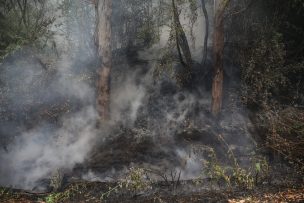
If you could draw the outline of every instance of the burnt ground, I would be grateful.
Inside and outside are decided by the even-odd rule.
[[[255,129],[246,118],[232,109],[226,108],[222,120],[216,121],[200,108],[202,115],[198,120],[188,121],[177,123],[167,123],[166,128],[170,129],[172,136],[163,136],[154,134],[163,131],[152,131],[153,127],[146,125],[145,119],[137,120],[133,128],[127,128],[123,125],[115,125],[106,139],[96,143],[85,162],[77,165],[73,168],[63,172],[63,177],[60,181],[60,186],[55,190],[50,186],[51,178],[47,178],[37,183],[37,187],[30,191],[20,190],[9,188],[0,188],[0,202],[45,202],[50,203],[63,202],[198,202],[304,202],[304,194],[303,175],[295,168],[282,160],[279,156],[270,158],[269,152],[261,147],[256,147],[256,143],[250,138],[255,136]],[[262,156],[267,158],[267,162],[271,169],[267,175],[257,174],[254,187],[248,188],[236,183],[228,185],[222,177],[211,177],[205,174],[197,179],[187,177],[187,170],[192,167],[191,161],[205,163],[201,167],[206,167],[210,148],[212,148],[220,164],[224,166],[231,166],[231,151],[241,166],[248,166],[253,156]],[[122,187],[120,180],[125,177],[129,170],[137,167],[146,169],[150,175],[140,174],[152,182],[147,189],[141,190]],[[183,151],[185,155],[180,155],[177,151]],[[249,122],[243,125],[240,121]],[[179,177],[181,170],[184,174]],[[190,171],[197,175],[197,171]],[[173,171],[175,178],[171,177]],[[188,117],[191,118],[192,111]]]
[[[51,178],[47,177],[39,182],[36,187],[29,191],[6,188],[0,188],[0,202],[46,202],[51,203],[62,202],[218,202],[303,202],[303,175],[278,156],[269,156],[269,152],[250,138],[256,139],[259,135],[245,113],[239,107],[235,91],[226,91],[233,94],[225,95],[223,113],[221,121],[213,119],[208,110],[210,105],[203,100],[210,101],[205,92],[184,90],[178,89],[175,84],[166,81],[157,86],[145,83],[147,94],[143,102],[144,109],[139,109],[136,122],[128,128],[128,123],[117,124],[113,128],[106,139],[96,143],[86,161],[64,172],[60,185],[56,190],[50,187]],[[231,151],[241,167],[249,165],[252,157],[259,156],[266,157],[270,170],[266,176],[256,174],[255,186],[249,189],[243,185],[233,184],[228,186],[221,176],[217,177],[210,177],[206,174],[199,180],[189,177],[188,170],[192,168],[192,162],[200,162],[207,164],[210,148],[214,149],[215,156],[221,165],[231,166]],[[60,126],[60,117],[68,111],[76,111],[82,106],[76,102],[68,102],[65,98],[57,105],[53,104],[49,106],[32,104],[36,108],[29,108],[22,110],[23,114],[18,114],[19,110],[8,112],[0,112],[7,121],[7,127],[0,128],[7,137],[1,136],[5,152],[7,142],[18,130],[16,123],[31,129],[44,120]],[[153,180],[149,188],[142,191],[117,187],[121,184],[120,179],[125,177],[129,169],[139,167],[149,170],[149,176]],[[172,123],[167,121],[167,113],[173,113]],[[200,168],[189,172],[197,175],[203,170]],[[175,174],[173,179],[169,175],[183,171],[182,178]],[[203,86],[204,81],[199,79],[196,86]],[[191,98],[194,94],[197,102],[191,103]],[[185,116],[182,121],[177,120],[185,112]],[[113,72],[113,78],[121,74]],[[44,188],[43,193],[39,193],[40,187]],[[33,115],[28,119],[24,118],[29,115]],[[130,114],[126,108],[126,115]],[[95,177],[89,176],[90,172]],[[120,69],[125,70],[124,65]],[[145,75],[145,71],[139,75]],[[117,86],[121,86],[120,82]]]
[[[87,159],[84,163],[76,165],[72,170],[63,171],[63,177],[57,190],[49,186],[52,178],[47,178],[37,183],[37,187],[30,191],[20,190],[9,188],[0,188],[0,202],[45,202],[49,203],[62,202],[192,202],[300,202],[304,200],[304,187],[302,174],[279,157],[269,159],[267,150],[257,150],[255,145],[252,145],[252,141],[244,138],[248,131],[255,131],[247,125],[247,129],[238,122],[234,123],[229,121],[245,118],[233,118],[233,112],[229,112],[229,117],[216,122],[211,118],[206,116],[198,121],[205,125],[187,123],[173,131],[173,137],[156,136],[139,122],[134,128],[127,128],[117,125],[113,128],[106,139],[96,143]],[[208,158],[208,148],[213,148],[219,163],[224,166],[231,166],[230,149],[241,166],[247,166],[253,156],[265,156],[271,169],[266,176],[262,174],[256,174],[256,182],[253,188],[248,188],[243,185],[234,184],[228,185],[222,177],[211,177],[206,174],[198,179],[186,177],[179,177],[178,173],[187,171],[191,166],[191,160],[205,162]],[[144,168],[148,174],[141,174],[145,179],[151,181],[148,189],[141,190],[119,187],[123,183],[119,181],[126,176],[132,167]],[[181,156],[177,153],[178,149],[186,152],[185,156]],[[175,177],[171,178],[173,172]],[[47,189],[40,190],[39,187]],[[173,122],[172,127],[176,127]],[[199,170],[204,171],[201,167]]]
[[[22,202],[26,203],[31,202],[99,202],[173,202],[183,203],[194,202],[230,202],[228,203],[238,202],[242,203],[247,202],[304,202],[304,190],[303,185],[270,185],[260,186],[252,190],[245,190],[236,188],[232,190],[224,189],[219,190],[213,189],[205,189],[198,192],[177,192],[187,184],[194,184],[192,183],[182,183],[174,189],[168,186],[159,186],[162,184],[158,182],[158,189],[151,192],[141,193],[137,193],[130,191],[122,193],[120,191],[111,193],[108,197],[104,198],[102,196],[103,192],[109,191],[109,186],[115,187],[115,183],[89,182],[84,182],[80,183],[73,183],[66,186],[62,192],[54,193],[32,193],[24,191],[1,188],[0,193],[1,202],[9,203],[16,202]]]
[[[176,156],[174,150],[169,150],[168,146],[177,146],[186,148],[194,145],[203,146],[222,146],[223,150],[217,150],[215,154],[222,157],[221,163],[225,163],[224,154],[226,150],[224,145],[218,139],[214,139],[215,134],[201,130],[188,128],[176,134],[174,140],[161,140],[157,143],[151,137],[147,137],[139,139],[134,135],[143,133],[135,130],[120,129],[116,131],[117,135],[106,142],[97,143],[91,154],[91,158],[86,163],[76,166],[72,171],[64,172],[66,173],[59,188],[55,191],[51,187],[46,191],[41,193],[32,191],[18,190],[9,188],[0,188],[0,198],[1,202],[41,202],[53,203],[58,202],[154,202],[177,202],[181,203],[196,202],[287,202],[300,202],[304,201],[304,193],[303,176],[297,173],[297,170],[283,163],[278,159],[270,162],[272,169],[268,177],[263,179],[257,176],[258,180],[253,188],[248,188],[244,186],[235,184],[229,185],[223,180],[209,177],[200,179],[186,180],[181,180],[176,173],[174,177],[167,170],[175,166],[181,168],[184,160]],[[150,180],[149,185],[135,190],[133,186],[126,187],[121,185],[120,179],[126,171],[125,166],[140,166],[145,168],[147,173],[142,174],[145,180]],[[90,171],[100,177],[104,177],[104,180],[86,180],[82,179],[82,175]],[[110,167],[114,172],[108,173]]]

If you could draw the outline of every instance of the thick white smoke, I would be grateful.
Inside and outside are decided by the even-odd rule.
[[[13,58],[2,66],[3,70],[0,78],[9,90],[5,98],[8,102],[7,108],[17,114],[27,108],[33,108],[34,113],[44,112],[44,109],[35,108],[42,104],[51,104],[63,99],[71,99],[66,103],[74,103],[70,113],[68,107],[66,115],[56,117],[56,124],[38,120],[39,126],[30,127],[13,121],[9,126],[21,126],[14,135],[13,141],[7,144],[6,150],[0,151],[0,185],[29,189],[34,188],[40,180],[49,178],[53,172],[59,169],[72,169],[76,164],[81,164],[87,160],[95,144],[115,135],[109,135],[108,128],[96,130],[97,117],[95,107],[95,91],[93,82],[96,72],[91,66],[97,66],[91,52],[95,49],[93,42],[93,35],[94,31],[91,26],[87,29],[83,29],[84,24],[91,25],[95,19],[83,20],[82,24],[73,18],[58,18],[58,22],[61,26],[53,28],[56,34],[55,41],[60,57],[48,57],[56,61],[46,62],[51,66],[44,67],[33,59],[29,59],[28,53],[21,52],[21,57]],[[147,136],[152,136],[160,151],[172,152],[177,160],[183,160],[179,167],[164,159],[154,164],[161,167],[162,163],[171,164],[174,169],[182,171],[182,179],[188,179],[199,175],[202,165],[202,156],[191,154],[190,147],[177,146],[174,142],[175,136],[181,129],[194,127],[203,130],[209,129],[208,122],[209,118],[203,110],[208,109],[210,104],[210,94],[199,88],[197,92],[179,89],[174,82],[162,78],[155,82],[152,76],[155,59],[159,57],[160,50],[164,47],[168,39],[169,31],[166,27],[162,27],[160,42],[145,50],[141,50],[138,56],[141,60],[149,61],[143,65],[134,67],[125,60],[117,67],[113,68],[111,96],[111,114],[114,124],[122,124],[130,128],[140,128],[135,124],[139,118],[147,123],[144,130],[135,131],[143,134],[149,132]],[[197,61],[201,60],[204,35],[204,19],[199,11],[198,21],[194,24],[195,42],[190,40],[189,20],[184,10],[181,14],[181,22],[185,29],[192,51],[193,59]],[[229,119],[230,111],[223,125],[229,125],[236,129],[241,125],[245,127],[246,123],[240,123],[243,118],[241,114],[236,113]],[[1,125],[0,130],[0,136],[7,136],[10,130]],[[102,180],[90,172],[84,177],[87,179]],[[169,140],[171,147],[158,145],[164,140]],[[74,1],[74,9],[81,8],[81,1]],[[88,6],[87,11],[92,14],[94,7]],[[140,160],[138,165],[152,166]],[[244,144],[249,144],[248,140],[244,139]],[[227,131],[231,130],[231,127],[227,127]],[[70,15],[74,15],[71,10]],[[144,74],[142,70],[147,70]]]
[[[38,180],[51,176],[53,172],[59,169],[71,169],[78,163],[82,163],[85,159],[91,148],[94,144],[94,138],[96,138],[96,132],[95,128],[96,120],[96,114],[94,108],[90,107],[86,107],[81,111],[61,120],[63,124],[61,128],[54,130],[53,131],[52,126],[42,125],[42,126],[24,133],[17,138],[9,147],[7,153],[1,153],[1,174],[0,185],[9,185],[16,188],[22,188],[31,189],[35,187]]]

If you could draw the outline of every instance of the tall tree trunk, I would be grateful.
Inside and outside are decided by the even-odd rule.
[[[191,76],[192,66],[192,58],[190,48],[187,39],[186,35],[180,22],[179,17],[178,11],[175,2],[175,0],[172,0],[173,15],[173,19],[174,23],[173,24],[175,30],[177,51],[178,51],[180,61],[183,66],[185,70],[183,71],[181,76],[178,76],[178,80],[179,79],[181,83],[185,83],[189,81]]]
[[[205,66],[207,57],[207,51],[209,32],[209,19],[207,11],[206,6],[205,0],[201,0],[202,8],[205,20],[205,30],[204,43],[203,52],[203,56],[202,63],[201,61],[202,66]]]
[[[97,0],[96,5],[96,41],[98,49],[98,54],[101,61],[101,66],[98,71],[97,92],[97,110],[101,120],[110,120],[110,82],[112,62],[112,57],[111,36],[112,32],[111,27],[112,5],[112,0]]]
[[[212,85],[212,99],[211,110],[212,114],[216,117],[218,116],[221,110],[222,105],[223,89],[223,63],[224,41],[224,13],[227,6],[228,6],[229,0],[216,0],[214,1],[215,5],[214,28],[213,39],[213,45],[214,69],[214,73]]]

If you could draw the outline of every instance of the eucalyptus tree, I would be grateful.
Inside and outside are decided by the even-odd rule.
[[[222,105],[224,72],[223,65],[224,43],[224,17],[225,11],[227,7],[229,4],[230,0],[215,0],[214,3],[214,8],[215,12],[214,16],[214,20],[213,43],[213,66],[214,72],[212,86],[212,98],[211,111],[214,116],[218,116],[221,110]]]
[[[193,59],[190,47],[189,39],[195,44],[195,39],[193,30],[193,26],[196,21],[197,23],[198,9],[196,0],[160,0],[158,6],[159,10],[158,19],[158,25],[163,31],[162,35],[164,36],[168,31],[168,38],[165,47],[161,49],[161,54],[158,65],[156,66],[155,73],[158,75],[165,71],[174,72],[172,74],[178,83],[182,86],[189,83],[190,81],[193,69]],[[181,66],[177,72],[174,67],[174,66]],[[185,23],[185,20],[189,22]]]
[[[112,63],[112,24],[111,20],[112,16],[112,0],[98,0],[95,5],[96,11],[96,42],[98,50],[98,55],[102,64],[98,70],[97,95],[97,110],[99,114],[101,120],[110,120],[110,82]]]
[[[173,22],[173,26],[175,38],[176,46],[180,63],[183,65],[184,70],[181,72],[182,76],[178,76],[178,78],[181,83],[185,83],[191,78],[192,64],[192,59],[191,52],[190,50],[188,41],[184,30],[181,24],[179,17],[178,10],[176,6],[175,0],[172,0],[172,4]]]
[[[203,67],[205,66],[207,57],[208,44],[209,30],[209,18],[208,13],[206,7],[206,2],[205,0],[201,0],[202,11],[203,11],[205,22],[205,34],[204,38],[203,55],[202,61],[201,63]]]

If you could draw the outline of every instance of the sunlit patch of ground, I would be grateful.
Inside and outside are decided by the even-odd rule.
[[[253,195],[250,195],[246,197],[233,198],[228,200],[229,203],[250,203],[254,202],[258,203],[263,202],[304,202],[304,189],[302,188],[300,189],[288,189],[285,191],[276,192],[272,193],[260,193],[262,194],[257,193]]]

